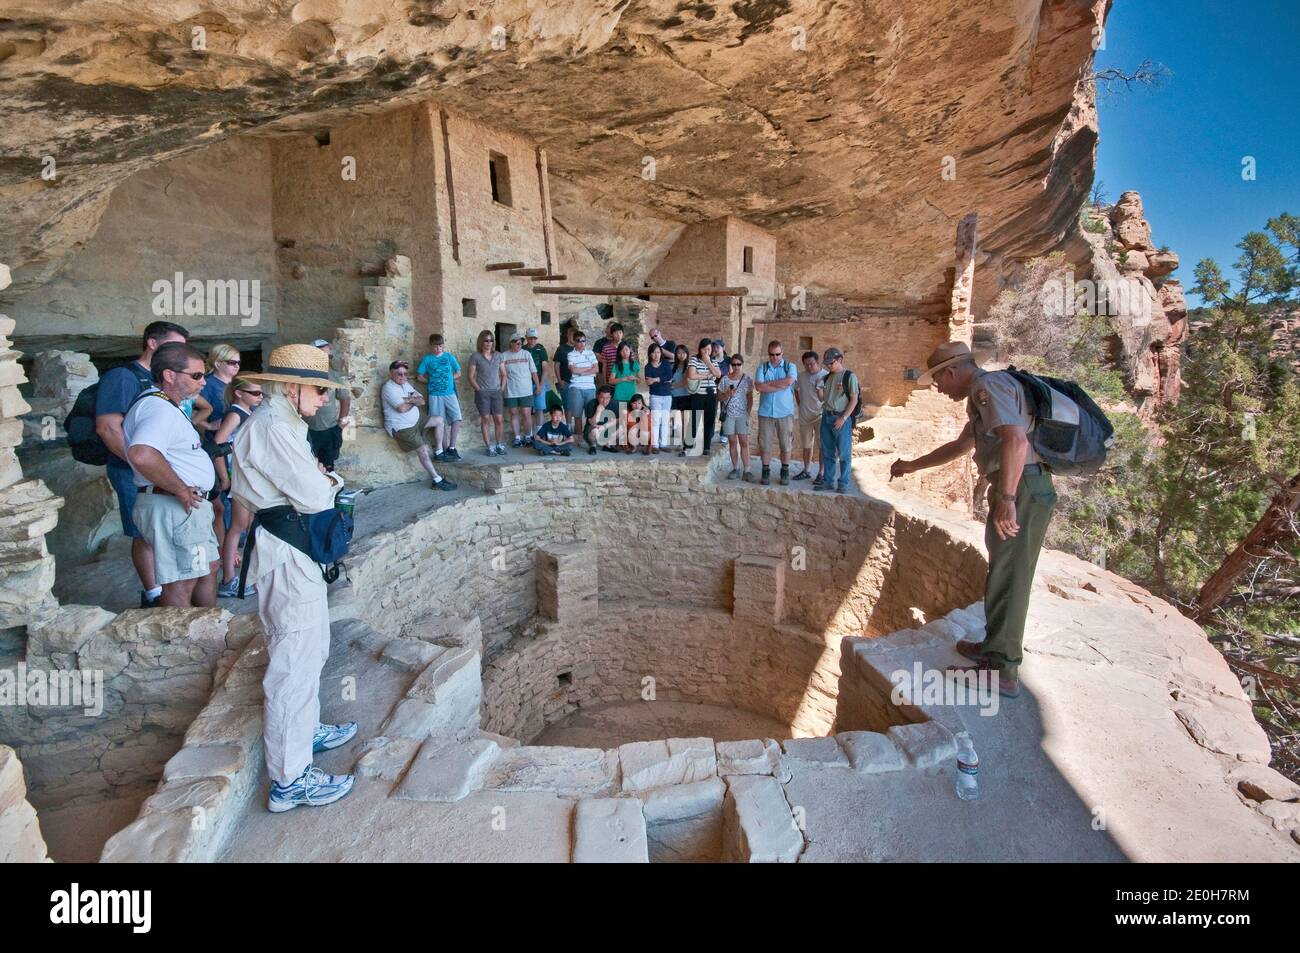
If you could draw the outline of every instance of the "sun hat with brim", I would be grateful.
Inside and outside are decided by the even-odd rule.
[[[963,361],[975,361],[976,357],[967,344],[961,341],[950,341],[938,346],[927,358],[927,369],[918,377],[918,384],[927,385],[933,382],[934,376],[946,368]]]
[[[273,349],[263,371],[241,375],[248,380],[271,381],[329,387],[337,389],[347,389],[348,385],[334,382],[329,375],[329,357],[320,349],[308,344],[289,344]]]

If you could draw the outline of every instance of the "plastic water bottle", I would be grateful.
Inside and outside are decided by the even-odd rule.
[[[957,796],[963,800],[974,800],[979,798],[978,779],[979,759],[969,734],[963,731],[956,735],[957,747],[957,763],[958,769],[956,785]]]

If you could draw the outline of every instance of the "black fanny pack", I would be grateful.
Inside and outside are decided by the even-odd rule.
[[[328,583],[336,581],[343,565],[340,561],[347,553],[353,535],[354,525],[352,517],[341,509],[333,508],[313,514],[300,514],[289,504],[260,510],[255,514],[244,543],[238,595],[243,598],[251,556],[255,549],[256,529],[260,527],[302,552],[320,566],[323,579]]]

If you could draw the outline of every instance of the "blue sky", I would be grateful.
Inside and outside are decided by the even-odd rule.
[[[1201,303],[1190,292],[1197,260],[1212,256],[1227,273],[1239,254],[1235,245],[1248,230],[1262,230],[1267,219],[1285,210],[1300,215],[1300,79],[1295,75],[1300,58],[1300,0],[1116,0],[1107,22],[1105,49],[1098,52],[1097,67],[1117,66],[1131,71],[1145,58],[1162,63],[1172,72],[1160,90],[1138,89],[1103,99],[1099,104],[1100,138],[1096,173],[1113,203],[1127,189],[1140,191],[1156,245],[1167,245],[1181,257],[1181,266],[1175,274],[1188,290],[1189,305]],[[1242,179],[1242,160],[1246,155],[1256,158],[1256,181]]]

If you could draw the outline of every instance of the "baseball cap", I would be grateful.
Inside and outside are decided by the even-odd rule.
[[[725,345],[723,339],[715,339],[712,343],[714,346],[721,347],[725,349]]]
[[[536,338],[539,336],[538,332],[536,328],[531,327],[527,328],[524,337],[526,338],[531,337]]]
[[[524,335],[517,333],[512,334],[510,338],[511,342],[524,340]]]
[[[835,360],[844,358],[841,350],[835,347],[831,347],[826,349],[823,355],[822,364],[827,365]]]
[[[395,360],[390,363],[389,368],[390,371],[394,370],[400,367],[409,369],[409,365],[407,362],[400,360]]]
[[[317,338],[311,342],[312,346],[319,348],[330,346],[330,342],[328,340],[321,338]]]

